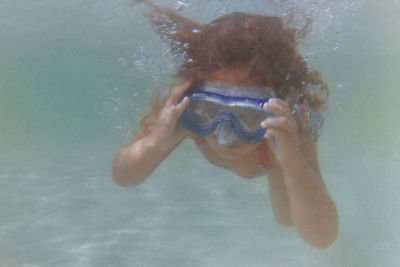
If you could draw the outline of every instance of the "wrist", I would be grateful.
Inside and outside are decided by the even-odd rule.
[[[147,149],[146,150],[152,151],[157,150],[161,152],[163,152],[167,150],[165,138],[163,138],[156,132],[152,132],[144,138],[144,142],[143,146]]]
[[[282,169],[284,172],[288,172],[295,173],[299,171],[301,169],[305,167],[306,163],[306,162],[305,158],[303,154],[299,149],[296,149],[292,151],[289,156],[285,158],[281,164]]]
[[[179,142],[177,142],[176,138],[167,138],[159,132],[155,131],[153,132],[147,136],[146,141],[146,147],[152,151],[156,151],[159,153],[163,154],[168,152],[176,146]]]

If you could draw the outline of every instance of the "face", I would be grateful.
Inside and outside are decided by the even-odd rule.
[[[252,151],[253,151],[258,148],[258,147],[261,143],[262,142],[252,143],[247,143],[237,138],[235,140],[233,143],[227,146],[222,146],[217,143],[217,137],[215,133],[212,133],[204,137],[204,139],[208,146],[210,148],[219,156],[224,159],[229,160],[234,160],[238,159]]]
[[[212,133],[204,137],[204,139],[209,147],[219,156],[224,159],[229,160],[233,160],[238,159],[252,151],[258,148],[261,142],[253,143],[247,143],[237,138],[230,145],[226,146],[222,146],[217,143],[217,137],[215,133]],[[241,85],[246,84],[246,81],[249,75],[246,71],[234,70],[230,70],[224,69],[217,72],[212,75],[210,81],[212,82],[216,82],[228,85]]]

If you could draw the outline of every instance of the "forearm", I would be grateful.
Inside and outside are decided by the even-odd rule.
[[[293,222],[289,204],[288,195],[287,197],[286,187],[282,176],[281,169],[276,168],[270,172],[268,176],[268,180],[270,196],[272,204],[273,211],[275,218],[281,225],[291,227],[293,226]]]
[[[175,87],[168,98],[162,103],[163,107],[159,110],[152,110],[152,113],[157,114],[157,118],[151,124],[147,125],[144,135],[131,143],[121,148],[114,158],[112,164],[112,171],[115,182],[119,185],[124,186],[133,186],[142,183],[154,170],[186,137],[189,133],[189,131],[180,126],[178,122],[183,110],[187,107],[190,102],[188,97],[181,98],[185,91],[190,88],[192,82],[188,81]]]
[[[313,245],[320,248],[324,248],[328,246],[337,238],[338,230],[338,215],[336,207],[325,186],[320,173],[311,167],[309,162],[300,154],[295,157],[290,163],[283,167],[283,176],[288,196],[293,221],[303,238]]]
[[[136,141],[121,148],[115,156],[112,163],[112,171],[113,177],[116,183],[121,186],[134,186],[139,184],[146,180],[147,178],[173,149],[165,149],[163,144],[159,141],[158,141],[150,134]]]

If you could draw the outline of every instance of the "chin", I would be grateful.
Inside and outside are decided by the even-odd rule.
[[[233,148],[228,146],[226,147],[222,147],[222,146],[215,150],[215,152],[221,157],[228,160],[235,160],[243,156],[244,154],[242,149],[238,148]]]

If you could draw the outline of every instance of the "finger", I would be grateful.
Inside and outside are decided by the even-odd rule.
[[[165,120],[170,123],[173,123],[177,121],[183,111],[187,106],[190,102],[190,101],[189,97],[186,96],[181,102],[176,105],[172,105],[166,108],[166,116]]]
[[[290,109],[287,103],[284,101],[283,100],[274,98],[275,99],[271,99],[266,103],[265,103],[263,107],[266,111],[280,116],[284,116],[286,117],[290,116]]]
[[[171,106],[166,108],[166,111],[163,118],[164,122],[165,123],[170,125],[174,125],[175,124],[177,120],[176,111],[176,107],[175,105],[171,105]]]
[[[190,98],[187,96],[185,96],[180,103],[178,103],[175,107],[175,111],[177,116],[180,116],[184,109],[188,106],[190,102]]]
[[[283,133],[280,131],[276,129],[268,129],[265,134],[264,136],[271,147],[275,150],[277,143],[277,141],[279,138]]]
[[[263,107],[266,111],[274,114],[280,116],[289,116],[290,114],[290,110],[288,106],[284,101],[283,103],[280,101],[270,101],[266,103],[265,103]]]
[[[300,105],[298,104],[294,106],[294,111],[293,109],[292,113],[291,113],[296,120],[297,121],[302,125],[304,126],[306,121],[307,115],[308,114],[304,114],[302,109]]]
[[[191,81],[187,81],[185,82],[180,84],[175,87],[174,88],[171,93],[166,103],[167,106],[175,105],[186,91],[189,89],[192,84],[192,82]]]
[[[278,105],[288,106],[287,102],[286,101],[279,98],[269,98],[268,102],[275,103],[280,104]]]
[[[294,119],[288,118],[281,116],[277,117],[270,117],[261,123],[261,126],[268,129],[278,129],[283,130],[289,132],[296,130],[296,125]]]
[[[264,135],[265,138],[267,139],[274,140],[276,135],[277,136],[278,136],[282,134],[282,132],[280,130],[276,129],[267,129]]]

